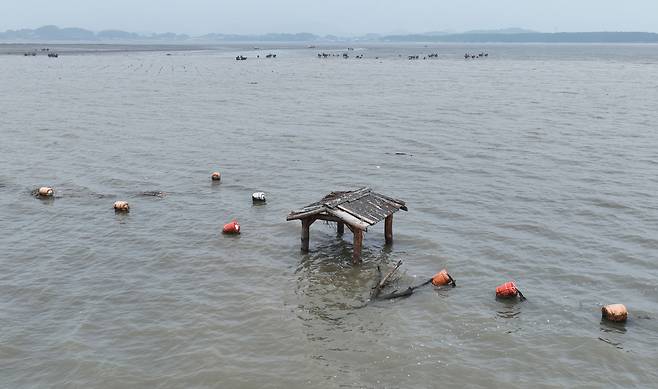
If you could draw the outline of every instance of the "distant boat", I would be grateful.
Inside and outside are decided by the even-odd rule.
[[[316,48],[316,46],[314,45],[308,45],[307,48],[312,49]]]

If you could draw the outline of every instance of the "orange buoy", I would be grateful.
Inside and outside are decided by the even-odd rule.
[[[601,312],[602,310],[602,318],[610,321],[617,322],[626,322],[628,314],[627,309],[624,304],[612,304],[608,305],[602,307]]]
[[[41,197],[51,197],[54,195],[54,191],[53,188],[49,187],[41,187],[37,190],[37,194]]]
[[[496,298],[512,298],[518,296],[523,300],[525,300],[525,298],[519,290],[514,282],[508,282],[501,285],[496,288]]]
[[[214,181],[219,181],[221,180],[221,176],[220,172],[213,172],[211,175],[211,179]]]
[[[441,286],[451,284],[453,287],[456,286],[454,279],[450,276],[446,269],[444,269],[432,277],[431,281],[434,286]]]
[[[223,233],[226,234],[240,234],[240,226],[236,219],[234,220],[229,223],[224,225],[223,229]]]
[[[116,201],[113,206],[114,210],[118,212],[128,212],[130,208],[129,203],[125,201]]]

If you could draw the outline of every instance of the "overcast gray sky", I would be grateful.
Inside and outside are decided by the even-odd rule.
[[[548,32],[561,31],[645,31],[658,32],[658,0],[387,0],[204,0],[0,0],[0,30],[37,27],[47,24],[54,24],[63,27],[80,27],[93,30],[119,29],[137,32],[171,32],[197,34],[213,32],[228,33],[308,32],[323,34],[404,33],[447,30],[462,31],[474,29],[494,29],[510,27],[519,27]]]

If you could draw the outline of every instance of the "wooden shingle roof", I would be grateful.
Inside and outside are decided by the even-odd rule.
[[[299,210],[291,212],[287,218],[288,221],[302,219],[315,216],[319,218],[332,217],[339,219],[353,227],[363,230],[367,230],[367,227],[375,224],[401,209],[407,212],[407,208],[404,201],[399,200],[374,192],[369,188],[362,188],[354,191],[348,191],[332,192],[327,195],[320,201],[310,204]]]

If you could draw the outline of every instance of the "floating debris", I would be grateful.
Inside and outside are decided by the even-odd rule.
[[[221,176],[220,172],[213,172],[211,175],[211,180],[214,181],[221,181]]]
[[[454,288],[456,284],[453,278],[448,273],[446,269],[444,269],[431,278],[416,286],[411,286],[399,293],[397,289],[388,294],[380,295],[381,291],[386,287],[392,277],[402,264],[402,261],[398,261],[395,267],[390,270],[383,278],[382,276],[380,266],[377,267],[378,275],[378,280],[372,289],[371,296],[371,300],[379,299],[380,300],[388,300],[412,295],[415,290],[431,283],[435,286],[439,287],[447,285],[450,285]]]
[[[617,348],[618,349],[623,350],[622,346],[621,348],[621,343],[613,342],[609,340],[602,337],[598,337],[598,339]]]
[[[167,195],[165,192],[157,191],[146,191],[139,194],[142,196],[146,196],[163,198]]]

